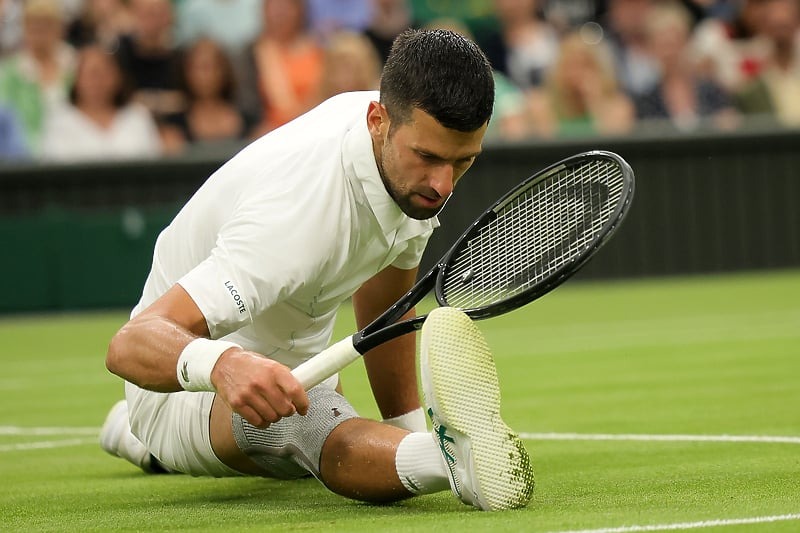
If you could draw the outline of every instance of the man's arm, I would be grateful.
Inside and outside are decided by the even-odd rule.
[[[209,336],[207,323],[201,311],[181,285],[175,285],[149,307],[125,324],[112,339],[107,353],[106,366],[111,372],[140,387],[157,392],[174,392],[182,390],[177,377],[177,362],[184,348],[195,339]],[[286,366],[240,348],[232,347],[224,351],[211,371],[211,381],[220,397],[233,409],[254,425],[261,427],[297,412],[304,415],[309,404],[305,392]]]
[[[420,407],[416,368],[416,335],[411,333],[389,341],[371,350],[364,355],[365,366],[375,400],[384,419],[393,418],[407,413]],[[414,285],[418,269],[404,270],[389,266],[366,282],[354,295],[352,299],[358,328],[363,328],[403,296]],[[416,316],[413,308],[402,319]]]

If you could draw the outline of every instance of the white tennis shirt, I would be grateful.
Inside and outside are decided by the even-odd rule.
[[[189,201],[157,239],[152,267],[134,316],[177,282],[185,289],[204,314],[212,338],[225,338],[293,367],[326,347],[330,341],[336,312],[342,302],[349,298],[365,281],[389,265],[408,270],[418,265],[426,244],[438,222],[436,218],[421,221],[408,218],[388,195],[379,174],[366,121],[368,103],[379,98],[378,92],[356,92],[335,96],[301,117],[255,141],[216,171]]]

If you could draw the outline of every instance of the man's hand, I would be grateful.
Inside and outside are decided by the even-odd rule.
[[[223,353],[212,370],[211,379],[217,391],[218,396],[228,404],[232,409],[256,427],[264,428],[283,418],[298,413],[305,416],[309,402],[305,391],[286,366],[248,351],[237,348],[231,348]]]

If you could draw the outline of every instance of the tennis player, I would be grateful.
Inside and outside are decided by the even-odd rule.
[[[250,475],[288,479],[313,475],[335,493],[361,501],[384,502],[450,489],[464,502],[486,510],[523,506],[529,501],[534,483],[527,454],[520,440],[487,417],[485,423],[470,424],[469,434],[452,429],[445,416],[435,433],[428,430],[418,391],[415,335],[400,337],[368,352],[364,358],[369,380],[383,422],[360,418],[342,394],[336,375],[306,393],[289,370],[328,346],[338,306],[351,296],[359,329],[374,319],[412,287],[426,242],[438,223],[436,216],[463,175],[479,155],[493,105],[494,92],[491,67],[475,43],[450,31],[409,31],[398,37],[383,71],[380,92],[343,93],[252,143],[214,173],[159,236],[141,300],[110,343],[105,365],[125,381],[125,398],[112,408],[101,431],[101,447],[149,472],[172,471],[198,476]],[[455,386],[424,383],[431,418],[441,403],[462,412],[470,408],[469,382]],[[454,336],[437,360],[437,365],[493,365],[490,353]],[[492,448],[500,439],[508,442],[518,454]],[[500,396],[495,376],[488,393]]]

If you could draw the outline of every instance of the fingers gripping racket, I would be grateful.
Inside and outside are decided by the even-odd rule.
[[[458,308],[474,319],[484,319],[502,314],[529,303],[557,287],[582,267],[619,227],[631,204],[634,190],[634,175],[629,165],[618,155],[603,151],[592,151],[573,156],[548,167],[527,179],[507,193],[481,215],[462,235],[439,262],[406,294],[385,312],[359,332],[334,344],[294,369],[292,373],[307,390],[340,370],[377,345],[420,328],[427,315],[396,322],[433,289],[438,305]]]

